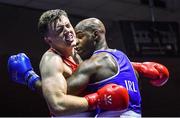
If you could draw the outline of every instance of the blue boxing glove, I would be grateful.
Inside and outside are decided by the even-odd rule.
[[[10,56],[8,60],[8,70],[11,80],[12,80],[20,84],[28,85],[28,86],[31,90],[35,90],[35,85],[36,81],[40,80],[40,77],[34,72],[29,58],[23,53],[18,53],[20,54]]]

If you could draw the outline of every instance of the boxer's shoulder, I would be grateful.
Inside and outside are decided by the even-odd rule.
[[[62,58],[58,55],[56,53],[47,51],[47,52],[44,53],[41,59],[39,67],[41,71],[44,70],[49,71],[53,71],[58,70],[62,72],[63,72],[64,69],[62,68],[64,67],[63,64],[64,66]]]
[[[112,55],[109,54],[105,52],[101,52],[103,53],[99,53],[94,55],[89,59],[80,64],[80,65],[79,69],[81,73],[85,73],[91,75],[93,79],[92,78],[90,83],[91,83],[103,80],[114,75],[116,72],[117,74],[118,68],[117,64],[115,60],[112,56]]]
[[[90,59],[95,63],[97,64],[95,65],[100,65],[102,67],[108,69],[106,68],[111,69],[113,69],[114,71],[114,68],[116,72],[117,66],[118,68],[117,63],[115,59],[112,54],[105,52],[100,52],[102,53],[94,54]]]
[[[62,57],[55,53],[54,52],[46,51],[43,55],[41,59],[41,62],[46,62],[44,63],[48,62],[48,64],[50,64],[52,60],[52,62],[58,61],[62,62]]]

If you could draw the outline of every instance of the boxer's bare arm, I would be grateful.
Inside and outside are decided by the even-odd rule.
[[[34,87],[35,85],[36,92],[39,92],[37,93],[41,95],[42,96],[43,96],[42,93],[42,84],[41,80],[38,80],[36,81]]]
[[[68,87],[67,90],[68,94],[75,95],[77,95],[83,92],[87,86],[87,85],[93,81],[96,82],[101,80],[105,78],[107,78],[113,75],[117,72],[117,67],[116,63],[112,57],[112,56],[107,53],[102,53],[94,55],[91,58],[81,63],[78,68],[77,71],[75,71],[71,77],[67,78],[67,83]],[[92,80],[93,79],[95,80]]]
[[[93,61],[91,60],[93,59],[88,59],[90,60],[87,60],[80,64],[80,65],[77,70],[73,73],[74,74],[70,76],[72,77],[67,78],[67,93],[73,95],[78,95],[84,91],[88,84],[89,84],[91,75],[93,74],[95,70],[97,71],[98,66],[99,66],[101,65],[97,65],[97,63]]]
[[[40,65],[40,70],[42,78],[42,86],[43,94],[47,103],[48,103],[50,111],[52,112],[52,114],[61,116],[62,115],[68,115],[80,112],[86,111],[88,108],[88,104],[86,99],[84,98],[68,95],[66,95],[67,91],[67,85],[66,80],[63,75],[63,63],[60,57],[54,54],[45,54],[42,59]]]

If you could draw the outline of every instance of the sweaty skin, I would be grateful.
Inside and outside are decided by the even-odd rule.
[[[50,47],[50,49],[56,50],[57,51],[53,51],[49,50],[44,53],[40,62],[40,71],[42,79],[42,92],[52,114],[59,116],[66,115],[87,111],[88,107],[88,103],[86,99],[82,97],[78,97],[70,95],[67,95],[67,85],[66,78],[70,76],[71,75],[73,70],[66,64],[64,63],[63,58],[67,58],[69,60],[74,63],[79,63],[79,61],[76,54],[75,55],[74,47],[76,44],[76,36],[73,28],[65,12],[61,10],[50,10],[48,11],[43,13],[40,18],[39,23],[39,31],[43,34],[43,38]],[[48,23],[47,20],[51,20]]]

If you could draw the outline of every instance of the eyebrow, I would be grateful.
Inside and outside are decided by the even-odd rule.
[[[60,23],[59,23],[55,26],[58,27],[64,26]],[[71,24],[69,22],[65,22],[64,25]]]
[[[56,28],[62,27],[64,25],[57,25]]]
[[[84,33],[80,30],[76,31],[76,34],[80,33]]]

